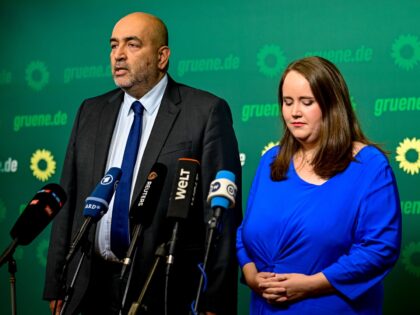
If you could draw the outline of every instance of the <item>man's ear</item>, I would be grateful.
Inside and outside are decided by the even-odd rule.
[[[169,62],[170,52],[170,48],[167,46],[161,46],[158,51],[158,68],[162,70],[166,68]]]

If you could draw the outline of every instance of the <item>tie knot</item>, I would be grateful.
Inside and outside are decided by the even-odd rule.
[[[133,103],[131,107],[135,114],[138,115],[142,115],[143,113],[144,108],[142,104],[138,101],[137,101],[133,102]]]

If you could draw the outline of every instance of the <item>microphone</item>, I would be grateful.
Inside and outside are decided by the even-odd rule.
[[[123,296],[120,309],[124,310],[129,287],[130,287],[132,271],[135,264],[135,259],[137,248],[137,244],[144,230],[151,224],[158,205],[167,172],[167,167],[160,163],[155,163],[148,174],[147,180],[142,189],[139,195],[135,201],[133,207],[130,211],[130,221],[133,225],[130,245],[124,259],[122,260],[123,264],[120,275],[120,280],[124,279],[129,266],[131,264],[129,275],[124,285],[125,287]],[[143,290],[147,290],[147,285],[144,285]]]
[[[92,224],[98,222],[107,211],[109,207],[109,203],[117,186],[122,173],[121,169],[116,167],[111,167],[97,185],[91,195],[86,198],[83,214],[86,218],[81,227],[74,238],[64,262],[60,278],[60,282],[65,292],[62,306],[60,314],[65,314],[66,309],[73,293],[74,285],[78,275],[86,253],[86,248],[82,250],[82,254],[69,287],[65,288],[66,278],[66,274],[69,262],[73,257],[77,250],[85,239],[88,232]],[[55,312],[55,306],[53,311]]]
[[[17,220],[10,232],[13,241],[0,258],[0,266],[12,255],[17,245],[27,245],[33,241],[57,214],[67,200],[67,196],[62,187],[57,184],[49,183],[39,190],[28,204],[21,215]]]
[[[149,173],[145,184],[139,195],[135,201],[133,206],[134,208],[130,210],[130,220],[134,225],[130,245],[127,251],[126,257],[123,260],[123,268],[120,276],[123,277],[126,268],[131,262],[132,254],[139,237],[143,230],[150,226],[156,210],[167,172],[167,167],[160,163],[155,163]]]
[[[232,172],[225,170],[221,170],[216,174],[216,178],[211,183],[207,201],[211,206],[214,211],[214,216],[219,217],[223,209],[233,208],[235,205],[235,199],[237,192],[237,187],[235,184],[235,176]]]
[[[71,245],[65,260],[65,267],[80,245],[81,241],[84,237],[92,224],[99,221],[107,211],[109,206],[109,203],[117,186],[122,173],[121,169],[116,167],[111,167],[96,187],[90,196],[85,199],[85,207],[83,213],[86,218],[80,229],[76,235]]]
[[[194,307],[194,314],[197,314],[201,293],[203,289],[204,279],[204,275],[206,268],[207,262],[209,258],[212,245],[214,232],[218,225],[223,210],[235,207],[235,199],[237,192],[237,187],[235,184],[235,174],[226,170],[221,170],[216,174],[216,178],[211,183],[207,201],[213,210],[213,215],[208,223],[209,227],[206,241],[205,252],[202,268],[203,271],[201,275],[197,292],[196,299],[193,303]]]
[[[156,209],[159,202],[160,196],[166,176],[167,172],[167,167],[163,164],[159,163],[155,163],[150,171],[145,184],[140,194],[135,201],[134,205],[134,209],[130,210],[130,218],[132,223],[142,225],[143,228],[147,228],[151,223]]]
[[[195,195],[198,184],[199,170],[200,163],[197,160],[188,158],[180,158],[178,161],[177,168],[173,185],[167,213],[167,218],[175,220],[171,239],[169,242],[166,273],[168,276],[171,266],[174,262],[174,256],[180,220],[186,219],[190,210],[194,203]]]

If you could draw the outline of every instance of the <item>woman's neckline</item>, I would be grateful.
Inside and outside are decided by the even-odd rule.
[[[291,161],[291,166],[293,171],[296,175],[297,178],[302,182],[308,185],[317,186],[315,187],[320,187],[325,185],[333,179],[336,175],[322,182],[318,183],[311,182],[301,177],[297,170],[296,169],[294,162],[294,161],[293,157]],[[355,153],[354,158],[357,158],[365,148],[370,147],[370,145],[364,145]]]

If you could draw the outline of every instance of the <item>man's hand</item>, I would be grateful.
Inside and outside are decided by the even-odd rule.
[[[61,310],[63,302],[63,300],[51,300],[49,303],[50,310],[52,315],[56,315],[60,315]],[[54,313],[54,308],[55,310],[55,314]]]

